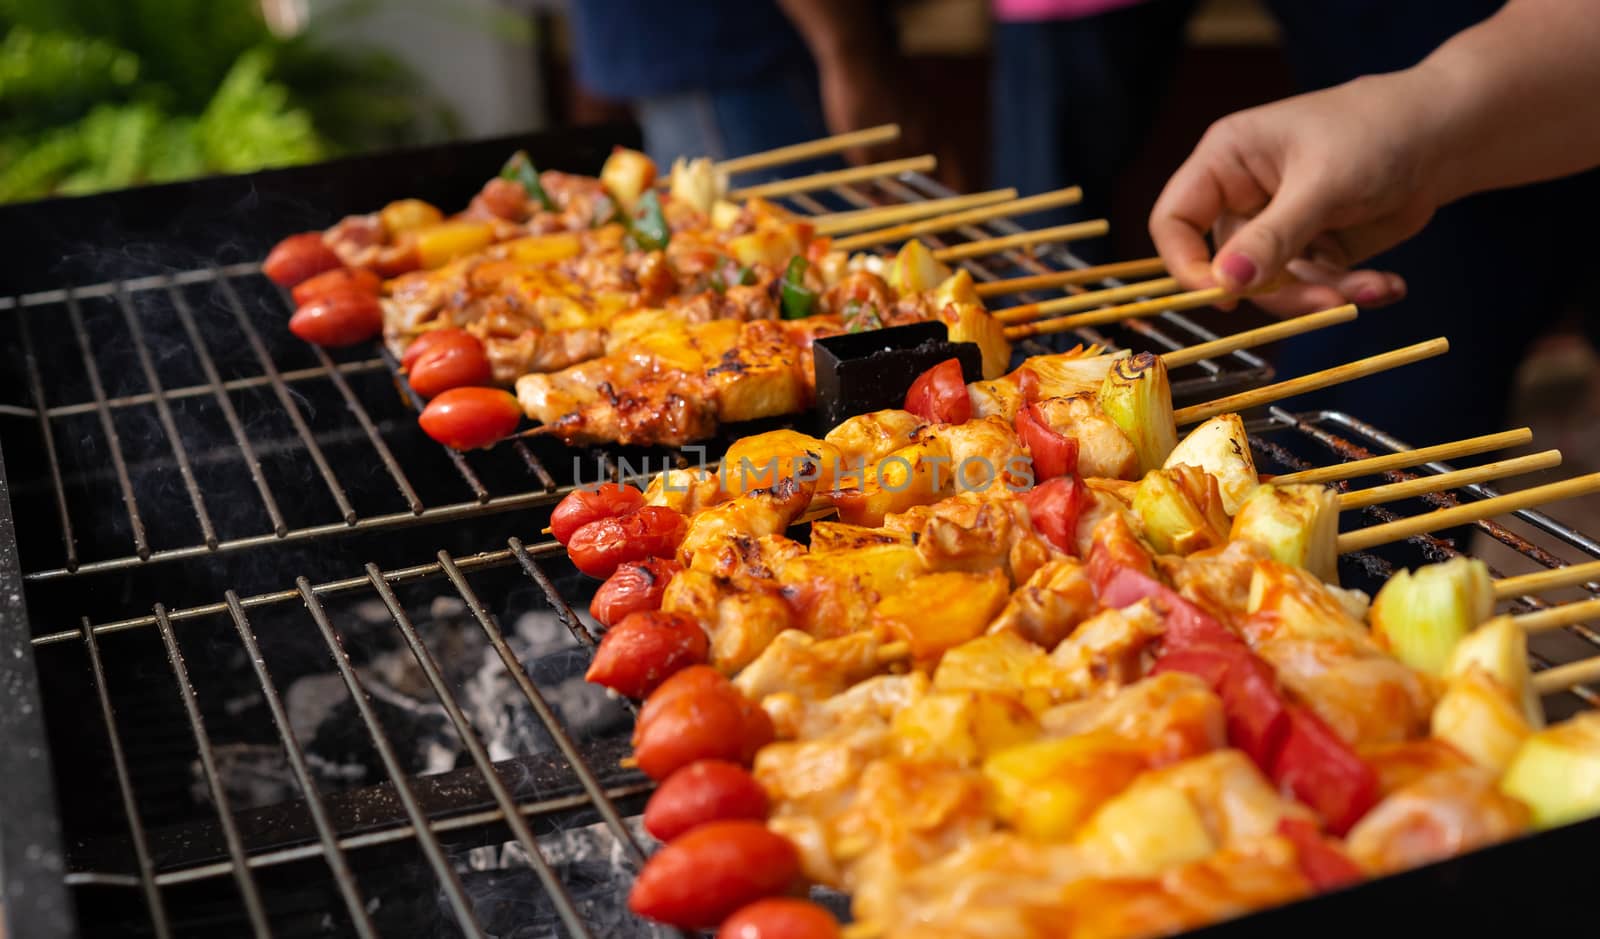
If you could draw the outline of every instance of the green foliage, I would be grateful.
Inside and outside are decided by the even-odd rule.
[[[332,155],[435,138],[454,128],[448,110],[427,98],[413,73],[390,55],[368,50],[329,47],[306,35],[281,40],[261,21],[255,0],[0,0],[0,198],[4,201],[91,192],[130,185],[312,162]],[[361,0],[354,0],[344,16],[356,16]]]

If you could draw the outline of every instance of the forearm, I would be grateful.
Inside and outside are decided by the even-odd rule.
[[[1434,112],[1431,163],[1437,167],[1440,202],[1447,202],[1480,191],[1559,177],[1600,165],[1600,5],[1591,0],[1511,0],[1497,15],[1451,39],[1415,68],[1394,76]]]
[[[779,6],[794,25],[819,65],[824,65],[842,60],[876,56],[883,52],[884,40],[880,22],[873,14],[872,5],[858,0],[778,0]]]

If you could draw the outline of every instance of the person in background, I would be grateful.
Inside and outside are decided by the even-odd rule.
[[[1393,308],[1283,344],[1275,361],[1283,374],[1299,374],[1443,334],[1452,341],[1450,354],[1294,400],[1296,410],[1333,409],[1371,418],[1406,442],[1425,444],[1502,429],[1516,368],[1532,341],[1562,313],[1576,271],[1585,270],[1593,240],[1574,236],[1596,202],[1596,174],[1530,184],[1594,165],[1600,116],[1600,20],[1587,0],[1492,0],[1351,0],[1332,5],[1276,0],[1267,4],[1279,22],[1287,59],[1301,88],[1326,90],[1231,116],[1215,124],[1166,188],[1150,220],[1152,236],[1175,276],[1191,287],[1220,282],[1239,291],[1259,287],[1286,271],[1303,283],[1258,300],[1280,314],[1351,301]],[[1112,86],[1130,69],[1176,60],[1183,32],[1145,33],[1134,65],[1127,50],[1106,38],[1111,16],[1153,15],[1172,0],[1153,0],[1080,22],[1085,32],[1105,26],[1097,47],[1110,63],[1095,66]],[[1130,153],[1143,129],[1074,118],[1060,122],[1067,152],[1087,142],[1091,152]],[[1209,234],[1222,247],[1214,260],[1204,242]],[[1089,141],[1114,131],[1116,141]],[[1025,137],[1016,146],[1043,145]]]
[[[664,169],[677,156],[727,158],[902,119],[899,96],[894,82],[894,33],[884,5],[866,0],[686,0],[668,4],[655,0],[578,0],[570,6],[579,81],[591,93],[630,104],[642,128],[647,152]],[[819,163],[784,167],[785,176],[832,167]]]

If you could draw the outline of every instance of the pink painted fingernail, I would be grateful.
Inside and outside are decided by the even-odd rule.
[[[1368,286],[1357,291],[1354,299],[1357,304],[1371,304],[1379,302],[1387,297],[1387,293],[1383,289],[1373,286]]]
[[[1241,254],[1232,253],[1221,257],[1217,262],[1220,273],[1230,287],[1241,288],[1249,287],[1255,280],[1257,276],[1257,268],[1253,261]]]

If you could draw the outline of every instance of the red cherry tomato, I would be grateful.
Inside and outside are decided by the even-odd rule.
[[[577,530],[590,522],[603,518],[624,516],[644,505],[644,493],[629,484],[604,483],[592,490],[578,489],[564,497],[552,513],[550,521],[551,534],[564,546]]]
[[[409,356],[410,362],[406,365],[410,386],[423,398],[432,398],[451,388],[491,384],[493,379],[493,369],[482,342],[464,330],[435,330],[436,338],[415,356]]]
[[[1056,478],[1077,472],[1078,444],[1076,439],[1060,434],[1048,425],[1035,403],[1026,403],[1018,412],[1013,423],[1020,439],[1028,449],[1033,466],[1035,478],[1041,480]]]
[[[597,578],[609,578],[620,564],[650,557],[671,558],[684,537],[687,526],[683,516],[669,508],[648,505],[620,518],[602,518],[584,525],[572,534],[567,543],[568,552],[575,566],[584,573]]]
[[[292,290],[292,298],[297,306],[302,306],[329,294],[344,292],[378,295],[381,281],[377,274],[365,269],[341,267],[318,274],[296,285]]]
[[[839,939],[841,932],[836,918],[825,908],[808,900],[788,897],[771,897],[754,902],[735,912],[724,921],[717,935],[717,939]]]
[[[1029,512],[1029,516],[1035,529],[1059,550],[1077,557],[1076,530],[1080,516],[1089,499],[1088,489],[1076,476],[1065,476],[1052,479],[1024,493],[1022,499]]]
[[[631,614],[604,635],[585,677],[589,681],[611,689],[629,698],[643,699],[669,677],[684,668],[706,662],[710,644],[705,632],[695,619],[682,613],[665,613],[655,610]]]
[[[651,797],[646,806],[643,821],[645,829],[659,841],[670,842],[694,828],[711,822],[735,819],[761,820],[766,818],[769,808],[767,793],[749,772],[736,764],[719,760],[701,760],[680,769],[667,778]]]
[[[607,626],[616,626],[632,613],[659,610],[665,592],[672,578],[682,569],[674,560],[659,558],[648,558],[641,561],[622,564],[598,589],[590,604],[590,611],[596,620]]]
[[[793,844],[761,823],[743,820],[715,822],[699,827],[661,849],[644,865],[629,896],[629,908],[638,915],[685,929],[712,928],[740,908],[756,900],[786,891],[799,875],[799,856]]]
[[[905,409],[927,421],[938,423],[961,423],[971,419],[972,409],[960,361],[954,357],[927,370],[915,380],[907,394]]]
[[[715,669],[701,665],[679,671],[660,686],[644,704],[635,731],[632,742],[639,769],[654,780],[663,780],[684,766],[702,759],[718,759],[748,765],[759,749],[773,739],[774,729],[769,717],[756,703],[749,700]]]
[[[324,243],[322,232],[306,232],[287,237],[278,243],[263,262],[262,269],[266,276],[281,286],[292,287],[316,275],[342,266],[342,262],[338,255]]]
[[[522,416],[516,397],[501,389],[468,387],[450,389],[431,400],[419,417],[421,428],[435,441],[458,450],[466,450],[489,446],[515,431]]]
[[[373,338],[381,332],[383,324],[382,309],[376,296],[347,290],[323,295],[298,308],[289,320],[289,328],[299,338],[317,345],[331,347],[347,346]]]

